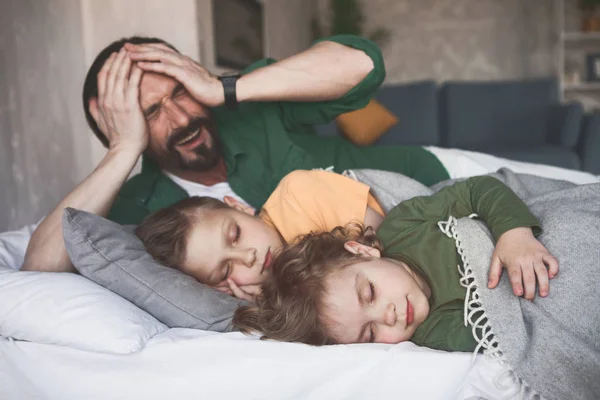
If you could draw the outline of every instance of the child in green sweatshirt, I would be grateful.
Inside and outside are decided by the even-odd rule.
[[[533,298],[536,288],[529,283],[531,274],[536,275],[540,296],[547,296],[549,288],[548,280],[558,273],[558,262],[536,238],[541,231],[538,221],[523,202],[504,184],[492,177],[475,177],[446,188],[431,196],[419,197],[403,202],[391,210],[375,234],[359,225],[339,227],[330,232],[307,235],[284,250],[273,263],[272,274],[263,285],[263,296],[255,306],[244,307],[238,310],[234,322],[242,331],[258,331],[273,339],[318,344],[378,342],[395,343],[410,340],[419,345],[448,351],[473,351],[477,345],[470,328],[463,326],[465,292],[457,266],[462,264],[453,241],[440,231],[440,225],[451,216],[456,218],[476,216],[488,225],[497,243],[490,270],[490,287],[497,285],[503,266],[507,268],[516,295]]]

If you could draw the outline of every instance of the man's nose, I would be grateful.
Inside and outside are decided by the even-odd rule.
[[[172,129],[175,129],[188,126],[190,122],[190,117],[186,110],[179,105],[175,102],[169,99],[164,102],[163,106],[172,124]]]
[[[395,305],[393,303],[389,303],[386,307],[384,311],[384,317],[383,319],[385,324],[389,326],[393,326],[395,325],[397,320],[396,309]]]

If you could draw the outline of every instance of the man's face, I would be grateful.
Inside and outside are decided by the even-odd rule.
[[[175,172],[179,170],[190,171],[207,171],[214,167],[222,156],[220,143],[215,119],[209,108],[204,106],[191,97],[182,84],[170,77],[160,74],[145,72],[140,83],[140,99],[141,107],[148,124],[149,134],[149,143],[146,153],[163,168]]]

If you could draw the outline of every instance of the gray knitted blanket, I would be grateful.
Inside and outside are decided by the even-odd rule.
[[[521,383],[522,394],[533,390],[546,399],[600,399],[600,183],[579,186],[569,183],[525,175],[518,175],[506,170],[501,170],[494,175],[503,181],[519,195],[540,220],[543,232],[539,239],[559,261],[559,274],[550,284],[550,295],[545,298],[537,297],[531,302],[515,296],[505,272],[497,289],[487,289],[487,278],[492,254],[495,245],[485,224],[468,218],[454,219],[450,215],[444,225],[446,234],[454,240],[464,265],[458,267],[463,277],[461,284],[466,287],[465,322],[472,327],[474,336],[485,353],[498,358]],[[389,211],[395,193],[400,201],[414,196],[407,192],[418,188],[414,195],[426,194],[428,188],[420,187],[402,176],[376,171],[360,170],[355,172],[358,179],[372,186],[374,194],[383,193],[383,207]],[[454,182],[444,182],[433,189],[438,189]]]

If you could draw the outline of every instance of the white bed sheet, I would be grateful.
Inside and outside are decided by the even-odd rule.
[[[24,342],[0,337],[0,399],[13,399],[174,399],[374,399],[393,398],[416,399],[453,399],[470,369],[472,356],[466,353],[449,353],[420,348],[411,343],[395,345],[361,345],[313,347],[307,345],[261,341],[238,333],[220,334],[187,329],[172,329],[150,340],[143,351],[124,356],[88,352],[61,346]]]

